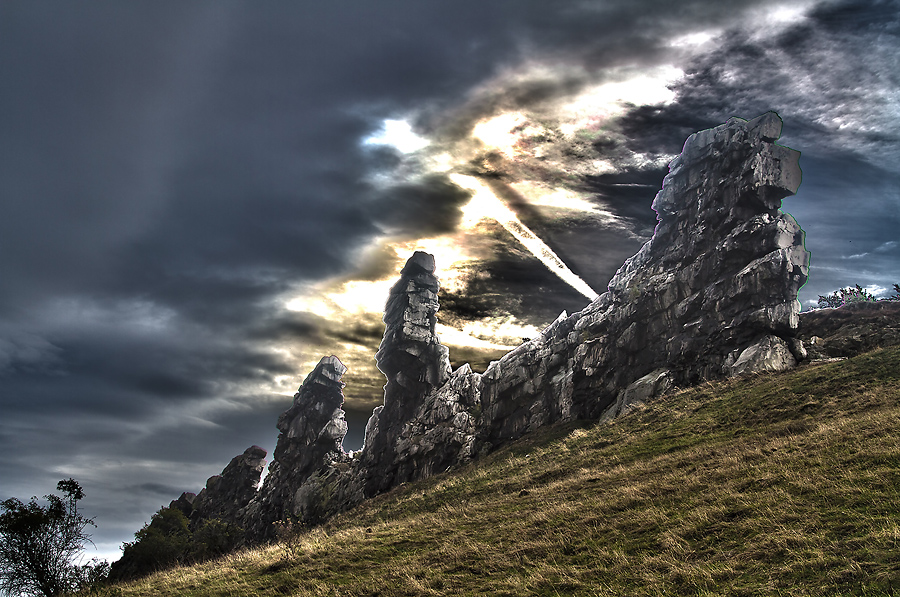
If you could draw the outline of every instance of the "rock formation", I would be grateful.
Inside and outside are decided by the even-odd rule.
[[[272,522],[293,517],[308,521],[318,521],[321,514],[305,496],[310,493],[309,487],[304,491],[303,485],[316,473],[349,459],[341,445],[347,430],[343,409],[342,376],[348,368],[335,356],[323,357],[295,394],[292,406],[280,416],[277,425],[280,432],[273,460],[266,478],[257,496],[238,516],[241,526],[251,530],[254,538],[261,539],[270,537],[274,531],[271,527]]]
[[[538,337],[518,347],[491,366],[473,383],[481,387],[480,402],[484,413],[478,440],[491,445],[517,437],[528,430],[554,421],[617,416],[637,400],[646,400],[674,385],[683,386],[711,378],[791,367],[804,357],[802,345],[795,340],[800,305],[796,297],[808,274],[808,254],[804,248],[804,233],[791,216],[778,211],[782,198],[795,192],[800,182],[799,152],[774,144],[781,132],[781,119],[769,112],[749,122],[734,117],[723,125],[694,134],[686,141],[682,154],[674,159],[653,204],[659,222],[652,238],[619,269],[604,293],[578,314],[562,315]]]
[[[193,513],[193,503],[198,495],[192,492],[183,492],[179,498],[170,502],[168,507],[180,510],[189,519]]]
[[[233,458],[220,475],[216,475],[209,478],[204,489],[191,500],[190,494],[183,494],[173,505],[184,511],[188,502],[191,506],[190,519],[216,519],[226,521],[233,521],[240,510],[246,506],[256,495],[261,475],[265,467],[266,451],[258,446],[251,446],[242,454]]]
[[[768,113],[749,121],[737,118],[689,137],[680,156],[674,159],[653,204],[659,222],[652,238],[618,270],[606,291],[578,314],[562,314],[537,337],[524,343],[478,374],[465,365],[451,374],[447,352],[434,333],[439,291],[432,256],[418,252],[408,261],[386,304],[384,339],[375,360],[387,379],[384,405],[376,408],[367,426],[364,449],[351,457],[340,448],[345,433],[340,376],[347,370],[336,357],[325,357],[303,384],[291,408],[279,420],[279,445],[262,490],[237,517],[253,539],[265,538],[271,522],[288,513],[314,523],[399,484],[446,470],[538,427],[565,420],[613,418],[675,386],[685,386],[707,379],[789,368],[806,357],[803,345],[796,339],[800,306],[796,294],[808,276],[808,254],[804,248],[804,233],[791,216],[778,211],[783,198],[795,192],[800,182],[799,152],[775,144],[783,126],[777,114]]]
[[[900,344],[900,301],[879,301],[850,303],[839,308],[820,309],[802,313],[799,335],[807,347],[811,359],[845,358],[881,347],[891,346]]]
[[[383,320],[386,326],[383,340],[375,357],[378,367],[386,377],[384,404],[376,408],[367,425],[362,459],[363,467],[372,472],[364,481],[367,495],[373,495],[410,478],[408,459],[398,457],[403,448],[398,439],[403,432],[404,423],[417,419],[417,410],[421,405],[423,397],[445,384],[450,375],[449,349],[441,345],[435,330],[439,285],[434,273],[435,265],[434,256],[417,250],[402,269],[400,279],[390,290]]]

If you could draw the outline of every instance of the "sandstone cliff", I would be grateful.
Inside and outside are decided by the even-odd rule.
[[[292,407],[279,420],[280,437],[270,472],[261,491],[234,517],[253,541],[271,536],[271,523],[287,514],[315,523],[399,484],[446,470],[538,427],[565,420],[612,418],[674,386],[686,386],[706,379],[793,367],[806,353],[797,336],[800,306],[796,294],[808,276],[808,255],[804,247],[804,233],[790,215],[779,212],[782,198],[794,193],[800,183],[799,152],[775,144],[783,126],[777,114],[768,113],[749,121],[737,118],[689,137],[680,156],[674,159],[652,206],[659,216],[654,236],[614,276],[607,291],[577,314],[563,314],[538,336],[516,348],[478,375],[466,365],[451,373],[447,350],[434,334],[439,290],[432,256],[418,252],[410,258],[391,292],[385,310],[385,337],[375,359],[387,379],[384,404],[376,409],[367,425],[364,449],[352,456],[343,452],[339,442],[345,433],[340,377],[346,369],[335,356],[325,357],[303,383]]]

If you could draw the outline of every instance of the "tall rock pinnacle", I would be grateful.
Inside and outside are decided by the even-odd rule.
[[[417,250],[407,262],[401,272],[401,279],[391,288],[383,319],[386,326],[384,337],[375,358],[379,368],[387,378],[385,406],[405,410],[410,400],[420,402],[422,396],[431,389],[441,386],[450,377],[449,350],[441,345],[435,331],[439,283],[434,273],[435,267],[434,256]]]
[[[348,430],[342,407],[344,401],[342,376],[348,368],[335,356],[323,357],[295,394],[292,406],[279,417],[277,427],[280,432],[272,463],[257,497],[245,508],[243,524],[255,538],[268,538],[273,531],[271,524],[288,516],[295,516],[307,520],[316,518],[316,513],[309,512],[309,503],[303,499],[301,488],[308,479],[325,467],[349,460],[342,447],[342,441]]]
[[[449,350],[440,344],[436,331],[436,314],[439,308],[438,298],[439,282],[434,274],[435,266],[434,256],[417,250],[401,270],[401,278],[391,289],[385,309],[385,333],[379,349],[375,356],[377,365],[386,377],[384,405],[375,409],[366,429],[363,463],[390,462],[396,450],[396,442],[404,424],[413,418],[417,408],[423,404],[426,395],[445,384],[450,376]],[[396,470],[381,471],[366,482],[367,492],[374,493],[393,483]]]

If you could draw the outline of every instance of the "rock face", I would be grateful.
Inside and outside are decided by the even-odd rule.
[[[613,418],[675,386],[686,386],[703,380],[792,367],[807,355],[797,336],[800,306],[796,294],[808,276],[808,259],[803,232],[791,216],[780,212],[781,199],[795,192],[800,182],[799,152],[775,144],[783,126],[777,114],[768,113],[749,121],[733,118],[723,125],[693,134],[671,166],[653,203],[659,221],[653,237],[617,271],[607,290],[578,314],[562,314],[537,337],[524,343],[478,374],[465,365],[451,374],[447,352],[435,333],[438,287],[433,256],[418,252],[408,261],[386,304],[384,339],[375,359],[386,379],[384,406],[377,407],[367,425],[364,449],[351,457],[340,448],[345,432],[340,377],[346,370],[334,356],[323,359],[303,384],[291,408],[279,420],[280,435],[274,461],[261,491],[237,516],[253,539],[265,538],[271,522],[288,513],[313,523],[402,483],[446,470],[538,427],[561,421]]]
[[[432,255],[417,250],[402,269],[400,279],[391,289],[383,318],[386,328],[382,343],[375,357],[378,366],[388,379],[385,389],[385,409],[403,414],[410,406],[409,401],[443,384],[450,376],[449,350],[441,345],[435,330],[437,313],[439,306],[438,298],[439,284],[435,274],[435,261]]]
[[[207,519],[216,519],[224,521],[234,521],[239,513],[256,495],[261,475],[265,467],[266,451],[258,446],[251,446],[242,454],[233,458],[220,475],[211,476],[204,487],[196,497],[191,498],[191,494],[184,494],[169,506],[177,507],[187,514],[186,505],[192,506],[189,516],[192,520]]]
[[[305,496],[303,486],[316,472],[350,459],[343,450],[341,443],[347,431],[343,409],[343,384],[341,377],[347,369],[336,356],[323,357],[295,394],[292,406],[280,416],[277,425],[280,432],[273,460],[263,485],[255,499],[247,505],[237,518],[254,539],[267,539],[275,532],[271,527],[273,522],[290,517],[311,521],[317,520],[320,514]]]
[[[168,507],[180,510],[189,519],[193,512],[193,503],[197,496],[195,493],[189,492],[184,492],[178,499],[171,501]]]
[[[408,468],[415,466],[409,458],[397,458],[404,447],[399,440],[407,422],[418,419],[417,412],[425,396],[444,385],[450,375],[449,350],[441,344],[435,331],[439,284],[435,274],[434,256],[417,250],[402,269],[400,279],[390,290],[383,320],[386,327],[381,345],[375,356],[378,367],[386,377],[384,405],[376,408],[367,425],[362,459],[363,467],[373,473],[364,480],[366,495],[374,495],[414,476]],[[396,468],[388,463],[398,463]]]
[[[781,132],[781,119],[771,112],[748,122],[734,117],[723,125],[694,134],[686,142],[682,154],[674,159],[653,204],[659,219],[653,238],[621,267],[609,284],[609,289],[578,314],[562,315],[537,338],[518,347],[488,368],[479,381],[484,417],[478,439],[491,444],[517,437],[529,429],[555,421],[618,415],[632,402],[645,400],[673,385],[686,386],[705,379],[791,367],[804,356],[801,344],[795,340],[800,305],[796,295],[808,275],[808,254],[804,248],[804,233],[791,216],[778,211],[782,198],[795,192],[800,182],[799,152],[774,144]]]

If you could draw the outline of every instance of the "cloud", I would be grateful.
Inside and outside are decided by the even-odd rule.
[[[896,92],[900,74],[896,66],[895,50],[900,32],[900,20],[896,2],[874,3],[849,1],[820,3],[810,8],[808,14],[767,31],[743,24],[732,27],[722,33],[715,42],[715,51],[700,52],[686,64],[684,77],[673,84],[676,100],[665,107],[639,109],[629,127],[633,133],[644,133],[636,139],[641,145],[649,141],[657,146],[665,138],[678,138],[666,131],[638,125],[643,118],[682,134],[687,128],[721,122],[731,116],[750,116],[770,110],[776,110],[789,124],[781,143],[819,152],[851,151],[879,165],[886,159],[896,163],[898,145],[893,122],[900,108],[900,97]],[[851,62],[846,56],[857,56]]]
[[[472,193],[452,183],[444,173],[425,174],[419,181],[389,187],[371,203],[371,219],[376,221],[387,235],[397,238],[422,238],[455,231],[463,214],[459,209],[470,200]]]
[[[0,337],[0,376],[16,372],[53,374],[59,372],[60,359],[59,355],[62,349],[38,335],[31,333],[14,331]]]

